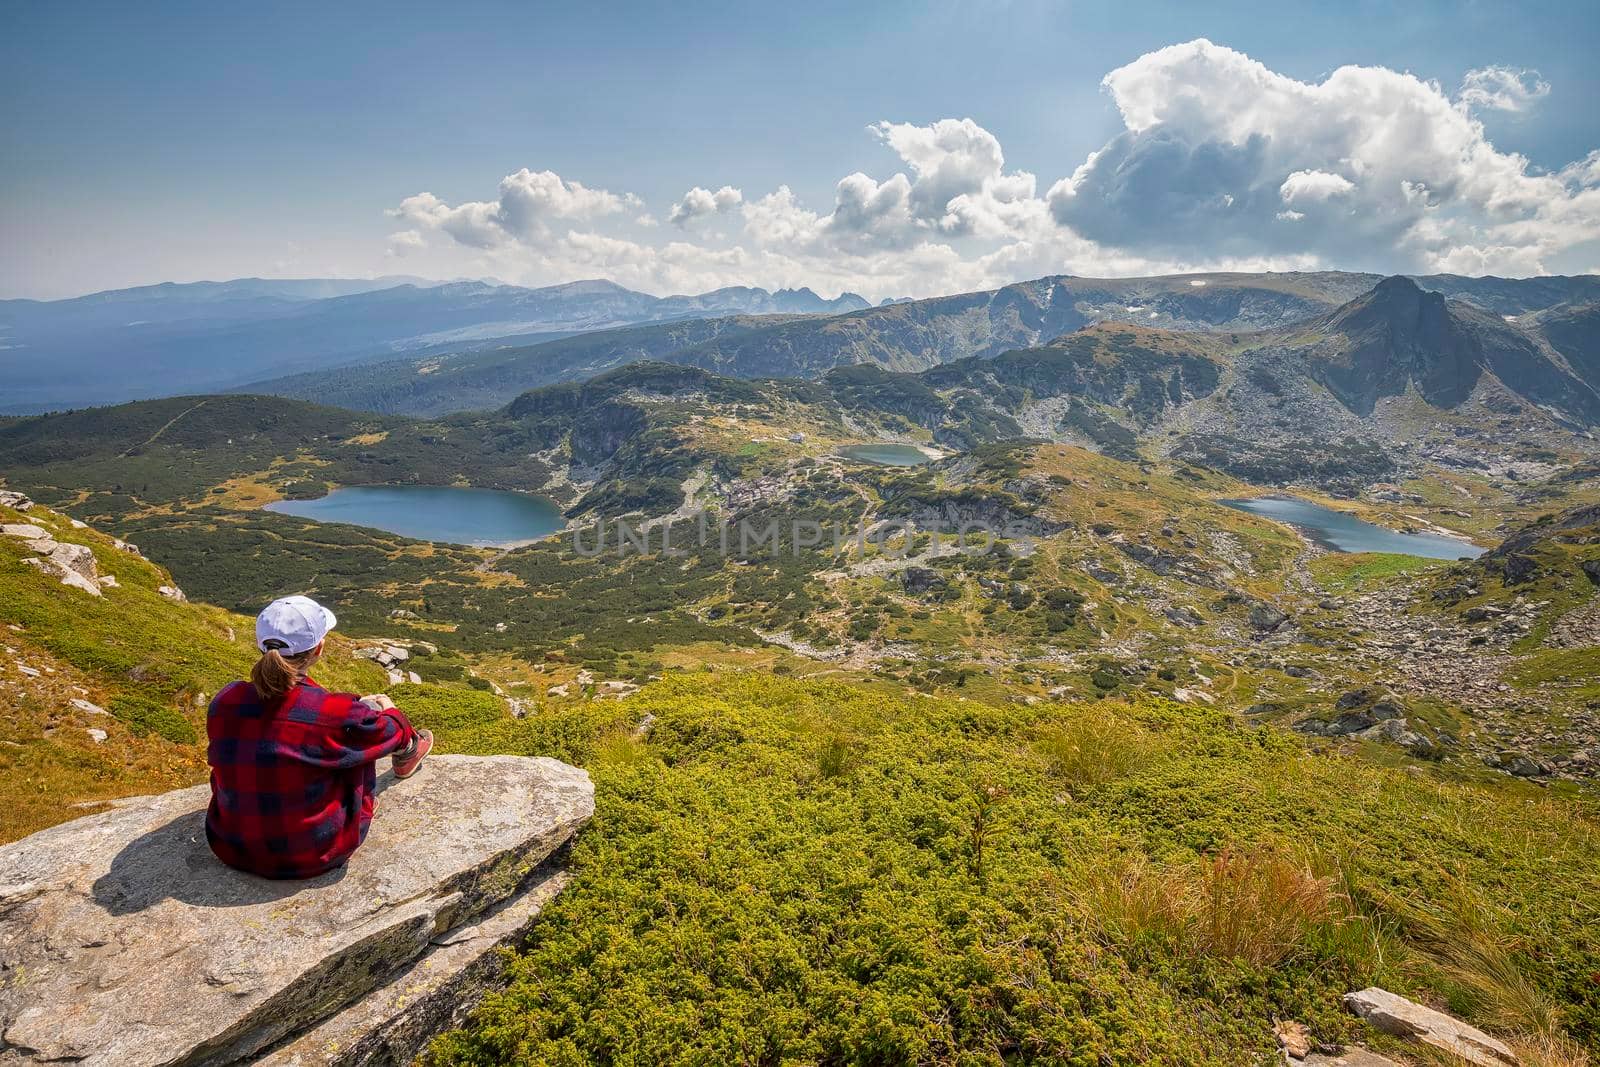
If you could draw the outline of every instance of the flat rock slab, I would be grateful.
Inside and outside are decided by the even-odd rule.
[[[565,870],[550,870],[525,892],[468,926],[441,935],[424,955],[399,975],[312,1030],[255,1061],[255,1067],[403,1067],[413,1062],[433,1036],[462,1023],[504,972],[505,958],[497,949],[520,943],[545,905],[563,888],[570,876]]]
[[[1398,1037],[1412,1038],[1450,1053],[1469,1063],[1485,1067],[1502,1067],[1519,1063],[1516,1054],[1501,1041],[1458,1019],[1377,987],[1372,987],[1344,995],[1345,1006],[1380,1031]]]
[[[235,1063],[308,1030],[398,974],[442,938],[523,892],[542,874],[538,866],[587,822],[593,811],[593,785],[583,770],[541,758],[436,756],[411,780],[381,777],[377,814],[366,842],[345,867],[306,881],[271,881],[229,869],[212,857],[203,835],[208,786],[124,801],[115,809],[48,829],[0,850],[0,1066],[70,1060],[94,1067]]]

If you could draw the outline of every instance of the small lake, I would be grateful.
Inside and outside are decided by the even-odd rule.
[[[420,540],[487,547],[503,547],[535,540],[561,529],[565,522],[559,507],[547,498],[525,493],[473,488],[409,485],[341,487],[318,499],[279,501],[266,505],[266,510],[326,523],[346,523],[380,530]]]
[[[1452,560],[1477,557],[1486,550],[1467,542],[1432,534],[1406,534],[1365,522],[1349,514],[1296,498],[1280,497],[1263,497],[1252,499],[1219,501],[1226,506],[1295,526],[1325,548],[1341,552],[1367,552],[1403,554],[1434,559]]]
[[[919,449],[913,446],[889,443],[873,443],[843,447],[839,450],[840,454],[850,458],[882,465],[906,467],[929,463],[929,457]]]

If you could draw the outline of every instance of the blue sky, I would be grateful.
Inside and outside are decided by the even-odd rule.
[[[1235,266],[1316,266],[1513,273],[1596,270],[1599,222],[1584,161],[1600,144],[1599,10],[1593,4],[1233,5],[1105,3],[313,5],[12,3],[0,17],[0,249],[0,296],[52,297],[129,284],[251,275],[493,276],[530,284],[601,275],[656,292],[742,282],[917,295],[1060,270],[1083,274]],[[1448,123],[1441,101],[1467,115],[1482,135],[1452,129],[1421,159],[1391,130],[1346,138],[1347,111],[1413,109],[1429,130]],[[1276,91],[1286,102],[1348,65],[1411,74],[1439,97],[1372,75],[1321,101],[1307,131],[1272,107],[1230,123]],[[667,221],[691,188],[739,191],[677,225]],[[501,181],[526,168],[532,207],[515,218]],[[1105,88],[1101,79],[1165,48],[1205,38],[1215,49],[1163,54]],[[1473,155],[1471,172],[1445,173],[1440,157]],[[1479,79],[1475,105],[1462,95],[1471,71],[1504,72]],[[1256,95],[1252,62],[1280,79]],[[1507,172],[1514,153],[1543,185]],[[615,199],[572,198],[573,183]],[[1130,106],[1150,121],[1133,130]]]

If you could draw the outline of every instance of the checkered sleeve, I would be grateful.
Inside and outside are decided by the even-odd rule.
[[[416,733],[399,709],[376,710],[363,703],[353,694],[329,693],[322,702],[320,717],[325,728],[324,750],[313,755],[324,766],[348,768],[369,764],[410,746]]]

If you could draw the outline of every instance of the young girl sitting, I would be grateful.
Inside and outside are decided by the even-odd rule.
[[[415,728],[385,695],[366,697],[325,691],[306,673],[322,654],[326,635],[337,624],[334,614],[306,596],[290,596],[274,601],[257,617],[256,638],[261,654],[248,681],[235,681],[221,690],[209,705],[207,728],[212,794],[206,825],[209,847],[225,864],[271,879],[311,878],[343,864],[364,840],[374,813],[377,760],[392,755],[394,775],[402,779],[414,774],[432,747],[432,734]]]

